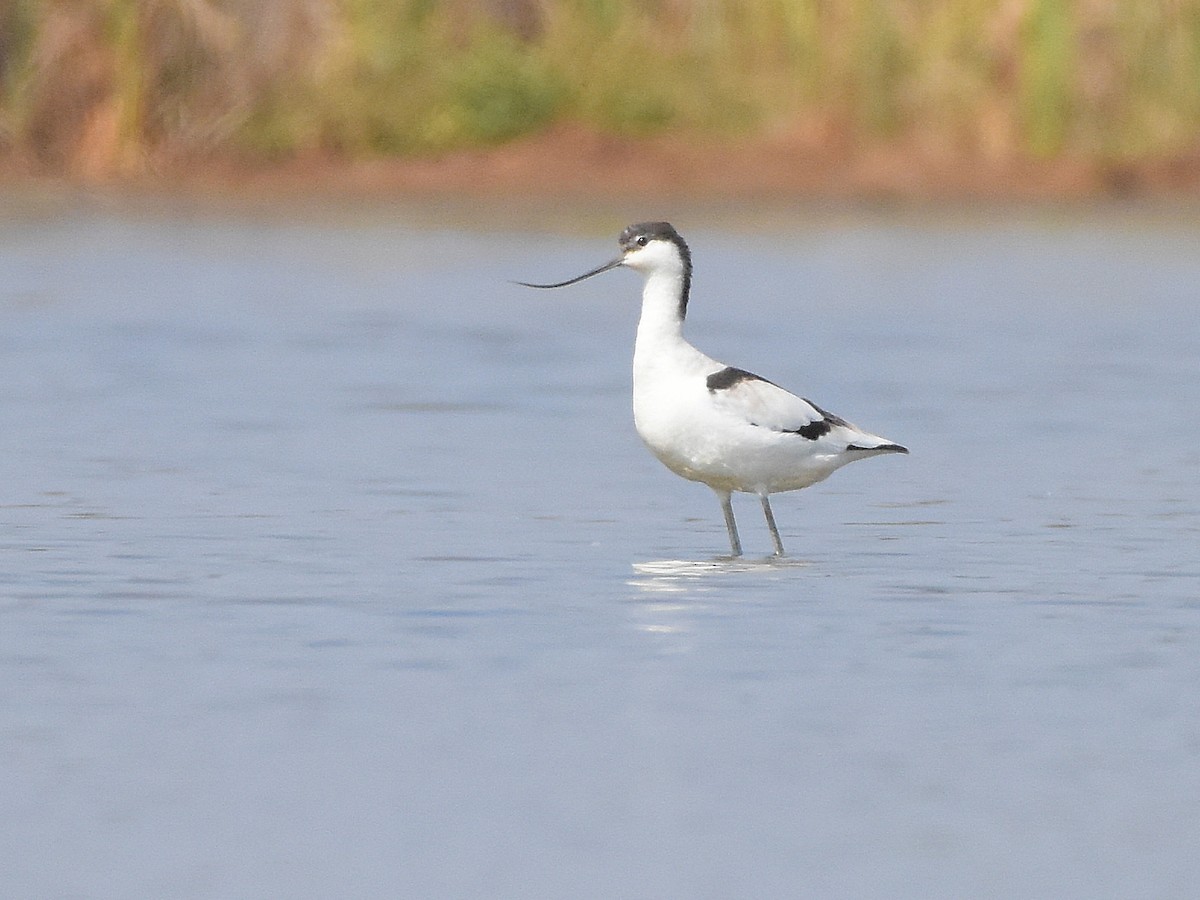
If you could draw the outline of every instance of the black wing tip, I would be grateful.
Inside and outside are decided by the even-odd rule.
[[[889,443],[879,445],[872,447],[865,447],[853,444],[848,445],[846,449],[849,451],[854,451],[884,453],[894,453],[909,454],[909,449],[899,444]]]

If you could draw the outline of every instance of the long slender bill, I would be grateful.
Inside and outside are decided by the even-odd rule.
[[[537,284],[517,281],[513,283],[523,286],[542,289],[557,288],[574,284],[593,276],[615,268],[623,264],[623,257],[619,257],[615,259],[581,275],[563,282],[551,284]]]

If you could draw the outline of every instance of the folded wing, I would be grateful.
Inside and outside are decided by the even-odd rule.
[[[707,385],[716,407],[732,416],[742,418],[747,424],[778,432],[794,434],[808,441],[822,440],[839,449],[884,452],[907,452],[904,448],[861,430],[837,416],[763,378],[741,369],[727,367],[708,376]]]

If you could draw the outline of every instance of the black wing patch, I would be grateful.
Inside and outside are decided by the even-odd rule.
[[[823,418],[825,422],[832,426],[841,426],[851,428],[856,428],[845,420],[836,415],[825,410],[818,406],[810,400],[805,399],[805,402],[809,403]]]
[[[811,401],[806,399],[804,400],[820,414],[822,418],[792,431],[787,432],[797,434],[809,440],[816,440],[826,434],[835,426],[853,427],[843,419],[821,408]]]
[[[727,367],[707,377],[706,384],[709,391],[714,393],[723,390],[727,390],[745,381],[765,381],[767,380],[747,371],[733,367]]]
[[[811,401],[803,399],[821,417],[796,429],[776,429],[783,433],[796,434],[809,440],[814,441],[827,434],[836,426],[854,427],[836,415],[821,408]],[[729,390],[744,382],[751,381],[763,382],[778,387],[766,379],[745,370],[734,367],[727,367],[707,376],[706,383],[708,390],[713,393]],[[769,427],[754,422],[750,422],[757,427]]]
[[[829,419],[823,419],[812,422],[800,428],[787,432],[797,434],[809,440],[816,440],[830,431],[832,426]]]

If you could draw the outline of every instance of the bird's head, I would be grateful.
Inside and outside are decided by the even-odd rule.
[[[690,252],[685,242],[672,225],[666,222],[647,222],[631,225],[623,230],[618,240],[622,255],[583,274],[559,283],[543,284],[516,282],[524,286],[539,288],[554,288],[568,286],[617,267],[626,266],[646,276],[658,273],[671,274],[690,280],[691,268]]]

